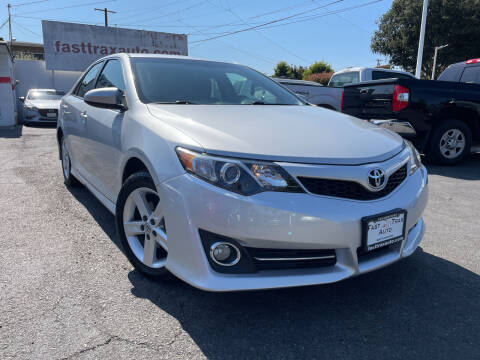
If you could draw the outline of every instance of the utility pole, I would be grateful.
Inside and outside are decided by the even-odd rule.
[[[432,76],[431,79],[434,80],[435,80],[435,76],[436,66],[438,50],[440,50],[444,48],[448,47],[448,44],[446,45],[435,47],[434,57],[433,62]]]
[[[93,10],[97,11],[101,11],[104,12],[105,20],[105,27],[108,27],[108,13],[112,13],[115,14],[116,12],[117,11],[108,10],[107,8],[101,9],[96,8]]]
[[[424,0],[423,5],[422,19],[421,24],[420,35],[418,51],[417,57],[416,72],[415,76],[418,78],[422,77],[421,76],[421,72],[423,55],[424,45],[425,31],[426,25],[426,21],[428,9],[428,0]]]
[[[12,48],[12,42],[13,40],[12,35],[11,18],[11,11],[10,13],[11,8],[11,4],[8,4],[7,6],[8,10],[8,14],[9,32],[9,36],[10,48]]]

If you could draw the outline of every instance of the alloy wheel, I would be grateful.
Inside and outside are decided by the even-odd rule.
[[[457,129],[448,129],[442,136],[440,140],[440,153],[446,158],[450,159],[454,159],[461,155],[465,149],[466,143],[465,135],[461,130]]]
[[[161,202],[157,192],[149,188],[143,187],[136,189],[129,194],[125,203],[123,214],[123,226],[126,238],[130,248],[135,256],[146,266],[157,269],[164,266],[168,253],[167,238],[164,215]]]

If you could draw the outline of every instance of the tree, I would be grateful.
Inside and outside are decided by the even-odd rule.
[[[314,73],[307,76],[305,80],[316,82],[317,82],[325,86],[328,85],[330,79],[333,75],[333,72],[323,72],[321,73]]]
[[[333,70],[330,65],[323,61],[318,61],[311,65],[310,65],[308,69],[304,71],[303,75],[303,79],[305,79],[312,74],[327,72],[332,72],[333,74]]]
[[[280,61],[276,66],[274,70],[274,77],[290,77],[290,66],[284,61]]]
[[[422,71],[428,76],[432,72],[434,50],[435,46],[450,44],[447,48],[440,51],[437,60],[437,75],[450,64],[473,58],[479,57],[480,51],[480,0],[430,0],[428,11]],[[391,64],[401,67],[410,72],[414,72],[416,65],[422,10],[423,2],[418,0],[394,0],[391,9],[378,20],[378,29],[374,34],[371,40],[371,47],[372,51],[389,57]]]
[[[290,65],[289,70],[289,77],[294,78],[292,79],[297,79],[301,80],[306,69],[305,67],[301,66]]]

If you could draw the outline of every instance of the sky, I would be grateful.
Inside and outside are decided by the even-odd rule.
[[[19,41],[42,42],[41,19],[100,25],[104,25],[104,14],[93,9],[106,7],[117,12],[109,15],[109,25],[127,28],[176,33],[188,34],[189,55],[207,59],[234,62],[247,65],[267,74],[272,74],[276,64],[283,60],[290,64],[307,66],[315,61],[324,60],[336,70],[351,66],[375,66],[378,58],[383,64],[387,60],[381,55],[372,53],[370,49],[370,39],[377,26],[376,22],[391,6],[393,0],[180,0],[102,0],[11,0],[12,26],[13,37]],[[1,0],[0,5],[0,26],[8,19],[7,2]],[[8,23],[0,29],[0,36],[8,40]]]

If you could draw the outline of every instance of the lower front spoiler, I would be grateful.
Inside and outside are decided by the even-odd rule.
[[[336,282],[382,268],[412,254],[417,248],[422,239],[425,232],[425,225],[422,217],[417,224],[408,232],[408,236],[400,245],[362,256],[357,256],[357,249],[350,248],[336,249],[337,263],[333,266],[314,269],[299,269],[282,271],[278,270],[267,270],[252,274],[215,274],[216,280],[205,283],[192,281],[174,272],[176,276],[193,286],[203,290],[219,292],[256,290],[293,287],[326,284]]]

